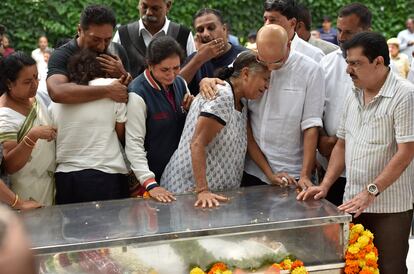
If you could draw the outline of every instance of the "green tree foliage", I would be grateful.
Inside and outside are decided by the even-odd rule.
[[[413,15],[414,5],[414,0],[371,0],[369,1],[359,1],[367,6],[371,11],[373,15],[372,24],[373,31],[380,32],[388,38],[397,36],[398,32],[405,28],[405,22],[408,16]],[[341,7],[356,1],[342,0],[331,1],[329,0],[303,0],[302,2],[310,8],[313,19],[313,28],[321,27],[320,25],[324,15],[330,15],[334,24],[336,24],[336,16]]]
[[[123,24],[138,19],[137,0],[51,0],[0,0],[0,23],[5,25],[8,29],[8,33],[15,48],[29,52],[36,47],[37,39],[41,34],[46,34],[52,45],[60,38],[73,37],[76,33],[80,14],[83,8],[89,4],[95,3],[104,4],[112,7],[116,14],[119,23]],[[244,41],[249,31],[258,29],[262,24],[263,9],[261,0],[175,0],[169,17],[173,20],[191,27],[192,21],[192,16],[200,7],[210,7],[222,10],[226,21],[232,25],[232,31]],[[413,14],[414,0],[372,0],[363,2],[373,11],[373,29],[382,33],[388,37],[396,36],[399,31],[404,28],[404,22],[409,14]],[[340,7],[352,1],[343,0],[301,0],[311,9],[314,19],[314,27],[318,27],[323,15],[330,15],[334,19]]]

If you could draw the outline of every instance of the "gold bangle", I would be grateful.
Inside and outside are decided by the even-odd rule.
[[[19,198],[19,197],[17,193],[15,195],[15,199],[12,205],[11,204],[11,208],[13,208],[17,205]]]
[[[23,142],[24,144],[30,148],[34,148],[34,145],[29,144],[25,138],[24,137]]]
[[[26,139],[27,138],[31,143],[33,146],[37,143],[35,142],[27,135],[23,138]]]

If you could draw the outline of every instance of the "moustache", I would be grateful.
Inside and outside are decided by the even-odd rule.
[[[358,77],[354,74],[350,74],[350,77],[353,79],[358,79]]]
[[[144,21],[145,21],[149,22],[154,23],[158,21],[157,17],[153,16],[151,16],[143,15],[141,19]]]

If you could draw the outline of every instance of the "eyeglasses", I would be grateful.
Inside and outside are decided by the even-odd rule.
[[[259,59],[258,54],[256,57],[256,61],[260,64],[266,66],[270,66],[268,65],[275,66],[279,66],[283,65],[283,64],[285,57],[283,57],[280,59],[273,62],[266,62]]]

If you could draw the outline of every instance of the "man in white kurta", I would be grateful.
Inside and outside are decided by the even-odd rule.
[[[255,141],[259,146],[274,172],[286,172],[295,179],[300,179],[299,183],[304,189],[311,184],[311,174],[315,158],[318,127],[322,127],[322,116],[325,91],[325,86],[322,68],[317,63],[307,56],[295,51],[289,51],[289,41],[284,44],[277,42],[279,33],[285,31],[280,26],[271,24],[264,27],[258,32],[257,43],[260,60],[280,60],[275,62],[264,62],[272,69],[269,91],[264,96],[257,100],[252,100],[248,102],[251,124]],[[252,160],[247,158],[245,168],[246,173],[255,177],[266,183],[270,183],[258,166]],[[278,54],[283,56],[275,56]]]

